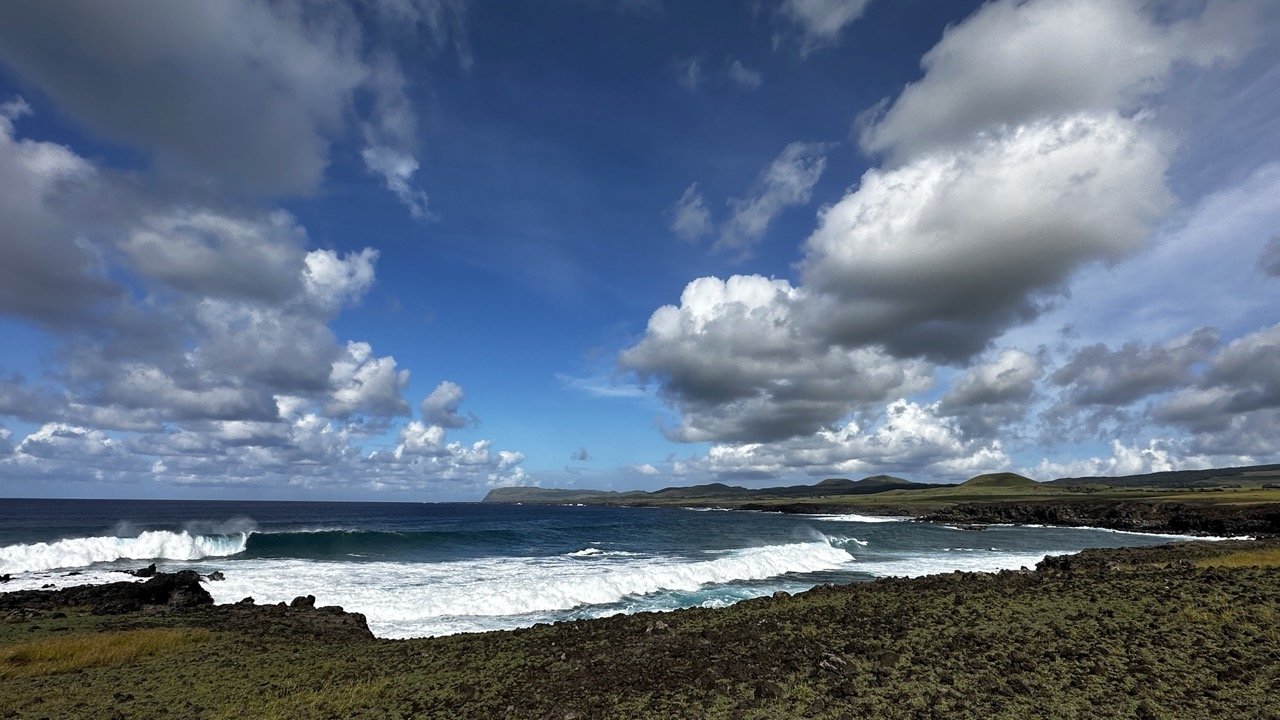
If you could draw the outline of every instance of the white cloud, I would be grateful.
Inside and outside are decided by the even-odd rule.
[[[804,294],[785,281],[753,276],[732,276],[727,281],[705,276],[690,283],[682,293],[680,306],[665,306],[652,313],[643,340],[621,354],[618,362],[624,368],[660,382],[664,398],[682,413],[682,424],[668,432],[673,438],[690,442],[710,440],[778,440],[813,431],[835,421],[860,404],[878,402],[895,395],[917,392],[930,384],[928,368],[921,362],[896,360],[873,348],[844,349],[821,344],[798,319],[796,310],[806,302]]]
[[[412,155],[384,146],[369,146],[360,152],[368,172],[383,178],[385,185],[410,212],[413,217],[419,219],[431,219],[433,215],[428,208],[428,198],[425,192],[413,184],[413,178],[419,168],[419,163]]]
[[[433,424],[449,428],[462,428],[473,422],[472,418],[464,417],[459,414],[459,408],[465,396],[461,387],[455,383],[448,381],[443,381],[421,402],[421,412],[424,419]]]
[[[1064,477],[1093,477],[1122,476],[1171,471],[1208,468],[1214,466],[1209,459],[1180,453],[1174,442],[1162,439],[1153,439],[1145,445],[1129,445],[1114,439],[1111,444],[1112,455],[1108,457],[1091,457],[1058,462],[1045,459],[1033,467],[1023,470],[1026,474],[1041,480],[1049,480]]]
[[[821,177],[826,167],[826,154],[830,148],[828,144],[795,142],[788,145],[779,156],[764,169],[748,197],[730,200],[731,216],[723,227],[715,247],[737,253],[741,256],[749,255],[753,248],[763,237],[774,218],[788,207],[807,204],[811,198],[813,188]]]
[[[385,418],[408,414],[409,408],[402,395],[409,382],[409,370],[397,370],[397,363],[393,357],[374,357],[372,347],[366,342],[347,342],[345,355],[334,361],[330,374],[329,381],[332,388],[329,401],[325,404],[325,413],[332,418],[346,418],[357,413]]]
[[[521,453],[491,449],[491,441],[449,442],[440,423],[460,427],[461,388],[443,382],[428,424],[410,423],[397,451],[377,449],[377,436],[410,410],[403,397],[409,374],[365,342],[339,343],[328,323],[373,287],[377,251],[307,250],[308,233],[287,213],[234,212],[203,204],[170,205],[139,193],[137,188],[61,146],[16,139],[7,117],[0,125],[0,154],[16,160],[0,167],[20,181],[0,201],[0,218],[11,233],[0,247],[0,272],[18,271],[13,285],[0,287],[0,312],[60,327],[51,370],[32,381],[13,374],[0,379],[0,414],[41,424],[18,443],[8,442],[0,467],[0,482],[124,482],[422,490],[448,483],[474,491],[494,484],[526,482]],[[106,282],[105,277],[127,278],[133,292],[125,295]]]
[[[943,405],[956,407],[999,404],[1024,401],[1035,391],[1035,383],[1042,373],[1040,361],[1035,357],[1015,347],[1002,351],[993,362],[976,364],[955,381],[952,388],[944,397]]]
[[[859,18],[870,3],[870,0],[783,0],[781,7],[782,13],[800,27],[804,35],[801,53],[806,54],[822,46],[831,44],[837,41],[844,28]]]
[[[142,0],[127,14],[91,0],[59,5],[9,5],[0,15],[0,56],[23,77],[40,85],[61,107],[99,133],[153,151],[162,161],[269,192],[305,192],[317,187],[325,167],[329,142],[341,131],[355,91],[369,74],[359,55],[361,31],[350,12],[336,6],[327,15],[301,3],[243,0],[186,6],[160,0]],[[181,112],[182,122],[173,122],[174,112]]]
[[[358,253],[349,253],[342,257],[334,250],[313,250],[305,255],[302,279],[308,296],[321,307],[331,311],[364,295],[374,283],[374,266],[379,254],[377,250],[366,248]]]
[[[728,75],[731,81],[740,88],[746,90],[754,90],[759,88],[763,83],[763,77],[760,72],[747,67],[740,61],[735,59],[729,64]]]
[[[280,211],[257,218],[242,218],[203,209],[183,208],[167,214],[155,214],[143,218],[121,244],[135,270],[184,292],[231,298],[281,299],[296,294],[299,279],[296,269],[302,259],[306,233],[287,212]]]
[[[78,222],[85,204],[83,200],[95,187],[97,174],[93,165],[62,145],[17,138],[14,121],[30,113],[30,106],[19,97],[5,102],[0,119],[0,188],[0,225],[4,226],[4,241],[0,247],[0,313],[57,326],[86,320],[97,304],[119,297],[120,288],[103,273],[97,253],[81,241]]]
[[[1214,3],[1203,17],[1165,25],[1154,19],[1148,7],[1137,1],[1045,0],[1038,2],[999,1],[987,4],[959,25],[950,28],[921,61],[925,77],[907,86],[882,117],[863,128],[861,145],[870,152],[887,152],[900,159],[944,145],[968,142],[974,135],[998,127],[1032,124],[1053,117],[1083,112],[1102,113],[1134,110],[1143,98],[1161,89],[1175,63],[1182,61],[1204,65],[1238,56],[1241,33],[1223,30],[1242,27],[1251,13],[1245,4]]]
[[[682,87],[690,91],[696,91],[702,83],[704,78],[704,69],[700,58],[694,57],[682,61],[676,64],[677,78],[677,83]]]
[[[1079,268],[1093,261],[1115,261],[1139,249],[1172,201],[1163,179],[1171,148],[1155,129],[1114,114],[1101,116],[1077,115],[996,132],[958,151],[926,155],[893,170],[868,170],[857,189],[821,213],[818,230],[806,241],[803,268],[805,287],[830,299],[815,308],[827,334],[846,344],[883,342],[894,352],[956,359],[978,352],[998,333],[1039,313],[1037,299],[1058,289]]]
[[[966,440],[954,422],[937,414],[936,406],[898,400],[866,413],[866,425],[854,421],[782,442],[725,444],[714,445],[704,459],[694,463],[700,470],[722,477],[774,477],[800,473],[810,476],[854,476],[871,472],[909,472],[919,478],[951,480],[987,471],[1007,468],[1010,460],[997,441],[975,442]]]
[[[713,229],[710,213],[704,199],[699,191],[696,183],[692,183],[682,194],[680,198],[670,210],[671,220],[670,228],[677,236],[686,241],[693,242],[711,233]]]

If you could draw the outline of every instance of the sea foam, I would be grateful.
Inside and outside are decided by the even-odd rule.
[[[242,560],[227,572],[226,581],[207,584],[217,603],[229,603],[251,595],[259,602],[286,602],[305,589],[314,589],[319,602],[365,613],[372,630],[381,637],[409,637],[529,625],[529,616],[597,606],[606,614],[647,609],[645,603],[627,603],[630,599],[663,592],[692,592],[712,585],[763,580],[788,574],[835,570],[852,561],[852,555],[824,540],[739,549],[698,558],[594,556],[589,564],[570,556],[490,558],[436,563],[334,563],[294,560]]]
[[[69,538],[47,543],[19,544],[0,547],[0,575],[86,567],[93,564],[126,560],[197,560],[209,557],[223,557],[238,554],[245,550],[250,533],[246,532],[227,535],[194,535],[187,532],[147,531],[133,537],[118,537],[112,536]]]

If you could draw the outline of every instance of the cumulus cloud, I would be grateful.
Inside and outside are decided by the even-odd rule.
[[[305,255],[302,279],[308,297],[322,309],[331,311],[364,295],[374,283],[374,268],[379,252],[372,248],[365,248],[359,252],[342,255],[332,250],[313,250]]]
[[[861,120],[859,143],[886,161],[868,172],[836,202],[819,211],[818,227],[803,244],[798,281],[762,278],[700,278],[688,283],[680,303],[655,310],[642,338],[618,356],[621,367],[658,384],[660,396],[680,415],[672,439],[718,443],[702,463],[718,472],[775,476],[804,467],[849,473],[878,467],[919,468],[932,474],[998,466],[1009,458],[994,436],[1016,443],[1029,432],[1030,411],[1056,399],[1071,412],[1104,402],[1137,418],[1137,400],[1185,385],[1217,342],[1208,330],[1159,345],[1077,348],[1051,378],[1064,391],[1055,398],[1040,387],[1050,366],[1049,350],[1009,347],[989,356],[992,345],[1068,301],[1067,287],[1085,271],[1095,275],[1144,251],[1175,202],[1165,180],[1179,146],[1159,115],[1160,100],[1174,74],[1238,60],[1252,43],[1240,29],[1255,12],[1237,3],[1216,3],[1161,13],[1140,2],[995,1],[949,29],[922,61],[923,76]],[[749,248],[781,205],[744,199],[732,207],[741,216],[722,227],[720,246]],[[1246,395],[1225,391],[1206,376],[1198,395],[1168,400],[1167,420]],[[932,361],[959,370],[937,401],[925,404],[911,397],[932,386]],[[860,2],[831,24],[833,37],[863,9]],[[779,187],[805,188],[790,195],[806,203],[814,182],[777,183]],[[893,407],[879,421],[867,421],[877,407]],[[789,3],[786,12],[803,13],[802,3]],[[1266,390],[1255,385],[1251,397],[1265,398]],[[903,445],[893,438],[928,437]],[[809,164],[813,182],[822,166]]]
[[[967,142],[974,134],[1004,125],[1014,126],[1038,122],[1050,117],[1083,112],[1098,113],[1133,110],[1143,98],[1161,89],[1178,61],[1203,65],[1238,57],[1252,11],[1243,3],[1212,3],[1202,16],[1166,24],[1158,21],[1145,4],[1134,0],[1098,3],[1087,0],[1048,0],[1041,2],[1000,1],[987,4],[963,22],[946,30],[941,41],[922,57],[923,78],[907,86],[885,112],[862,130],[861,143],[866,150],[905,158],[943,145]]]
[[[0,219],[4,226],[3,261],[0,265],[0,312],[45,324],[61,326],[86,321],[99,304],[119,297],[123,290],[103,272],[99,255],[80,241],[78,220],[86,198],[96,184],[96,168],[63,145],[17,138],[15,123],[31,112],[30,106],[19,97],[0,105],[0,184],[6,191],[0,194]]]
[[[1192,333],[1176,338],[1165,343],[1148,346],[1134,340],[1113,351],[1101,343],[1076,349],[1069,361],[1054,372],[1051,378],[1055,384],[1067,389],[1067,397],[1073,405],[1126,405],[1153,394],[1186,386],[1192,379],[1191,366],[1202,361],[1219,345],[1218,332],[1212,328],[1201,328]]]
[[[0,377],[0,415],[40,424],[38,429],[10,442],[0,466],[0,481],[50,480],[364,487],[407,489],[448,481],[472,487],[525,481],[521,454],[492,448],[489,440],[449,441],[445,432],[467,423],[458,413],[462,389],[446,382],[424,402],[423,419],[403,426],[396,451],[363,449],[410,410],[403,396],[410,374],[364,341],[339,342],[329,324],[373,287],[378,253],[369,247],[357,251],[307,250],[307,231],[288,213],[234,210],[199,204],[172,205],[126,188],[112,193],[121,179],[61,146],[17,139],[7,114],[0,131],[0,150],[21,160],[0,170],[27,173],[14,190],[28,205],[0,203],[0,219],[13,234],[0,247],[0,268],[20,267],[34,279],[55,284],[44,291],[73,293],[94,278],[121,278],[131,290],[82,295],[66,308],[0,297],[0,312],[60,328],[54,364],[34,381],[15,374]],[[91,223],[82,212],[85,196],[113,210]],[[59,189],[75,180],[77,193],[64,193]]]
[[[965,478],[981,472],[1008,468],[1009,459],[997,441],[977,442],[966,440],[955,422],[938,414],[936,406],[898,400],[864,412],[862,421],[857,420],[782,442],[716,444],[703,458],[691,464],[694,468],[719,477],[748,479],[802,473],[812,476],[854,476],[871,472],[909,472],[917,477],[947,480]]]
[[[104,135],[153,151],[159,159],[269,192],[305,192],[317,186],[326,166],[328,143],[341,129],[355,90],[368,74],[359,56],[359,38],[353,18],[314,12],[301,3],[267,3],[250,0],[189,6],[158,0],[143,2],[127,13],[91,0],[56,6],[40,3],[8,5],[0,15],[0,58],[46,92],[78,119]]]
[[[784,0],[781,6],[781,13],[799,27],[803,34],[801,53],[806,54],[820,47],[835,43],[846,26],[852,23],[862,15],[871,0]]]
[[[857,188],[821,214],[819,228],[805,243],[804,284],[827,298],[816,308],[827,333],[847,345],[881,341],[895,353],[953,360],[973,355],[1005,329],[1038,315],[1044,295],[1056,291],[1077,269],[1093,261],[1115,261],[1138,249],[1172,200],[1163,180],[1171,149],[1155,129],[1114,114],[1100,116],[1080,115],[993,132],[959,151],[930,154],[891,170],[870,169]]]
[[[726,281],[707,276],[691,282],[682,294],[680,306],[665,306],[652,314],[643,340],[620,355],[620,366],[660,383],[662,396],[680,411],[683,421],[667,435],[682,441],[755,441],[778,440],[812,432],[839,419],[855,406],[921,390],[929,384],[929,374],[922,362],[896,360],[872,348],[845,349],[817,344],[795,314],[805,296],[785,281],[754,276],[733,276]]]
[[[206,209],[181,208],[166,214],[156,214],[142,218],[121,244],[136,271],[182,291],[223,298],[279,300],[296,293],[298,282],[296,268],[302,257],[303,231],[288,213],[279,212],[255,219],[233,217]]]
[[[1024,417],[1037,391],[1037,382],[1043,373],[1042,359],[1015,348],[1004,349],[994,360],[976,363],[956,379],[938,405],[939,415],[956,418],[966,437],[994,437],[1002,433],[1007,435],[1009,426]]]
[[[1280,325],[1273,325],[1238,338],[1217,351],[1209,358],[1207,366],[1195,386],[1181,390],[1156,406],[1152,414],[1158,421],[1185,427],[1204,436],[1201,441],[1213,439],[1209,444],[1229,447],[1256,446],[1256,439],[1275,429],[1280,409]],[[1224,436],[1229,431],[1237,437],[1233,440]]]
[[[807,204],[811,198],[813,188],[821,177],[826,167],[826,154],[830,148],[828,144],[795,142],[788,145],[779,156],[764,169],[747,197],[730,199],[731,216],[722,228],[715,247],[747,256],[761,239],[776,216],[789,207]]]
[[[710,213],[703,197],[697,187],[697,183],[692,183],[682,194],[680,198],[670,210],[671,223],[670,228],[679,238],[692,242],[712,233],[713,228]]]
[[[318,189],[329,161],[330,147],[358,116],[369,141],[364,156],[367,165],[418,218],[427,216],[425,193],[411,184],[419,163],[414,157],[416,117],[404,96],[404,78],[394,58],[371,42],[386,31],[367,32],[361,20],[380,21],[394,33],[427,33],[427,47],[441,47],[452,37],[466,66],[469,62],[460,3],[440,0],[380,0],[366,16],[343,4],[285,1],[243,0],[188,6],[157,0],[136,2],[128,13],[88,0],[78,0],[55,7],[41,3],[8,5],[0,13],[0,59],[28,81],[39,86],[67,112],[96,133],[147,150],[159,166],[261,194],[306,194]],[[362,92],[373,98],[366,113],[357,99]]]
[[[443,381],[421,402],[421,412],[425,420],[433,424],[448,428],[460,428],[472,423],[475,419],[468,417],[464,417],[459,414],[459,407],[465,396],[461,387],[455,383],[448,381]]]
[[[1184,455],[1175,442],[1163,439],[1152,439],[1145,446],[1140,444],[1128,445],[1116,439],[1111,442],[1112,455],[1108,457],[1090,457],[1061,462],[1043,460],[1035,466],[1023,471],[1030,476],[1042,480],[1048,480],[1066,477],[1113,477],[1179,470],[1197,469],[1213,467],[1206,458]]]
[[[371,345],[361,342],[347,342],[345,354],[334,361],[331,367],[329,380],[331,391],[324,410],[328,416],[341,419],[360,413],[378,417],[392,417],[408,414],[409,408],[402,395],[409,382],[409,371],[397,369],[397,363],[393,357],[374,357]]]

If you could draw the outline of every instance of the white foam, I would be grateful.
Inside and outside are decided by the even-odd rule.
[[[969,550],[962,554],[937,554],[890,557],[855,563],[853,569],[879,577],[914,577],[958,571],[971,572],[993,572],[1001,570],[1016,570],[1023,567],[1032,568],[1049,554],[1063,554],[1069,551],[1057,551],[1046,553],[1012,553],[993,550]]]
[[[834,514],[832,515],[821,515],[803,516],[807,519],[812,519],[821,521],[838,522],[873,523],[880,523],[903,522],[911,520],[914,518],[902,516],[875,516],[855,514]]]
[[[366,615],[372,630],[379,636],[398,638],[527,625],[538,621],[537,616],[583,608],[582,617],[616,613],[624,600],[666,591],[691,592],[710,585],[766,579],[788,574],[838,569],[853,560],[849,553],[824,541],[741,549],[703,559],[636,557],[599,557],[588,563],[567,556],[480,559],[439,563],[334,563],[293,560],[246,560],[225,568],[226,580],[205,584],[218,603],[230,603],[251,595],[259,603],[287,601],[300,594],[315,594],[320,604],[335,604]],[[634,603],[627,610],[651,609],[643,603]]]
[[[0,547],[0,574],[12,574],[87,567],[93,564],[123,560],[196,560],[208,557],[222,557],[244,552],[249,535],[247,532],[223,536],[193,535],[187,532],[147,531],[133,537],[117,537],[111,536],[62,539],[51,543],[18,544]]]
[[[1172,539],[1190,541],[1218,542],[1233,540],[1253,540],[1253,536],[1206,536],[1183,534],[1162,533],[1126,530],[1089,526],[1070,526],[1035,524],[1020,524],[1000,523],[986,525],[986,527],[1013,527],[1061,530],[1073,530],[1137,536],[1164,539]]]

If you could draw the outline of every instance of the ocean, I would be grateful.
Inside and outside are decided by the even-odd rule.
[[[477,504],[64,500],[0,500],[0,575],[11,575],[0,591],[128,580],[121,572],[155,562],[161,570],[193,569],[205,575],[220,570],[226,580],[205,582],[216,603],[232,603],[251,596],[259,603],[287,602],[297,595],[315,594],[318,605],[337,605],[366,615],[371,630],[380,637],[404,638],[522,627],[544,622],[690,607],[719,607],[782,590],[795,593],[823,583],[854,583],[887,576],[911,576],[954,571],[990,571],[1034,566],[1042,557],[1096,547],[1135,546],[1168,542],[1170,537],[1091,529],[1001,526],[975,531],[895,519],[849,515],[806,516],[740,511]]]

